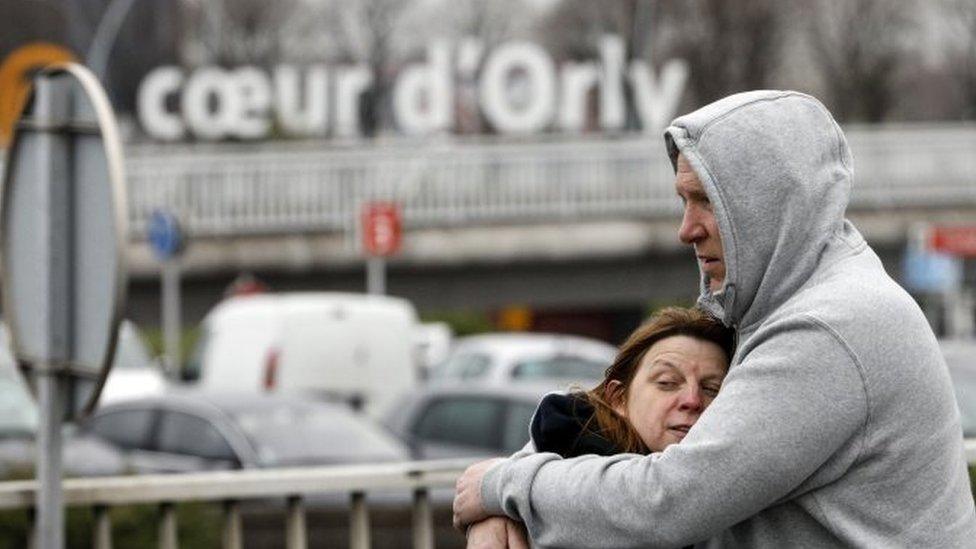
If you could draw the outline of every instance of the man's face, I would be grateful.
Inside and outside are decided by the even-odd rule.
[[[682,221],[679,231],[679,238],[683,242],[694,246],[696,257],[703,272],[709,276],[709,289],[714,293],[722,289],[726,273],[721,239],[711,203],[699,178],[683,155],[679,154],[677,158],[677,170],[675,182],[676,191],[685,206]]]

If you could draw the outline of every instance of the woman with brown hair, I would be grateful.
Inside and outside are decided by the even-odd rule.
[[[698,309],[665,308],[633,332],[621,347],[614,362],[606,371],[604,381],[589,391],[574,391],[567,394],[550,393],[541,401],[530,426],[532,445],[537,452],[553,452],[567,458],[588,454],[609,455],[621,453],[647,454],[662,451],[669,445],[680,442],[718,393],[734,351],[734,332]],[[474,525],[469,530],[468,547],[527,546],[518,522],[496,517]]]

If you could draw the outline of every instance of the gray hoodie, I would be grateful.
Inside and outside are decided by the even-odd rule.
[[[845,215],[852,182],[852,159],[843,134],[824,107],[813,98],[796,92],[758,91],[730,96],[675,120],[665,133],[672,162],[680,151],[690,161],[712,202],[722,238],[726,272],[725,288],[713,295],[703,274],[699,303],[738,331],[739,345],[721,392],[682,442],[650,456],[624,455],[567,459],[548,453],[521,454],[489,470],[482,484],[482,498],[489,511],[523,519],[537,547],[673,547],[696,543],[711,547],[848,546],[871,547],[976,547],[976,518],[963,451],[961,429],[948,374],[933,334],[916,304],[884,271],[880,261]]]

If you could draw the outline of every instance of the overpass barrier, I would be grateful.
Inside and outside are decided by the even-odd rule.
[[[127,164],[133,237],[142,237],[153,209],[165,208],[178,214],[193,236],[337,232],[354,233],[362,203],[375,200],[388,200],[400,203],[406,228],[528,223],[547,221],[646,219],[678,216],[680,209],[673,188],[673,174],[660,138],[621,136],[557,142],[473,142],[436,140],[323,148],[324,144],[303,142],[197,146],[129,146]],[[851,209],[935,208],[976,205],[976,125],[904,125],[888,127],[850,127],[845,130],[854,153],[855,179]]]

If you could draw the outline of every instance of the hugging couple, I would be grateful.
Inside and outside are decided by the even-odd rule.
[[[853,179],[852,158],[842,131],[819,100],[791,91],[753,91],[729,96],[673,121],[665,133],[665,145],[675,171],[675,189],[685,208],[678,238],[693,246],[702,276],[697,309],[663,309],[629,337],[600,385],[587,392],[546,396],[532,420],[530,445],[513,456],[474,464],[457,481],[453,522],[468,535],[468,547],[776,547],[971,547],[976,539],[976,517],[963,448],[962,431],[947,369],[932,331],[914,300],[887,275],[877,255],[845,216]]]

